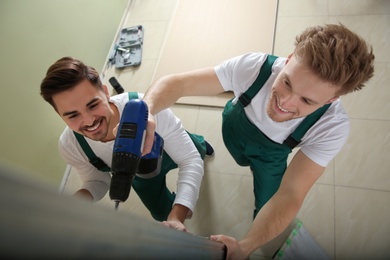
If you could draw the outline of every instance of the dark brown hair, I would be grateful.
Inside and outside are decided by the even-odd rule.
[[[63,92],[72,88],[84,80],[88,80],[91,84],[97,88],[103,89],[101,80],[97,71],[93,68],[84,64],[83,62],[77,59],[70,57],[63,57],[50,66],[47,72],[45,77],[42,81],[40,88],[40,93],[42,97],[56,109],[56,107],[53,101],[53,95]]]

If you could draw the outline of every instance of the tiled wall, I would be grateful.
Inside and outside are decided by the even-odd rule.
[[[368,40],[373,46],[376,58],[374,78],[368,83],[366,88],[343,98],[343,103],[351,119],[351,134],[344,148],[330,164],[323,175],[310,191],[298,216],[306,228],[332,259],[386,259],[390,241],[388,237],[390,233],[390,94],[390,1],[340,0],[280,0],[276,28],[274,54],[285,57],[292,51],[295,36],[308,26],[327,23],[342,23]],[[204,135],[213,145],[216,151],[215,157],[205,160],[206,169],[196,210],[192,219],[187,221],[186,225],[192,233],[203,236],[220,233],[240,238],[244,235],[251,223],[253,203],[252,178],[248,169],[237,166],[231,158],[223,144],[221,134],[221,108],[216,108],[197,106],[175,105],[172,110],[182,119],[184,125],[189,131]],[[145,28],[145,38],[144,53],[141,67],[122,71],[107,71],[106,81],[113,73],[127,90],[144,92],[151,83],[161,49],[178,1],[137,0],[132,2],[129,18],[123,26],[131,26],[142,24]],[[151,218],[134,193],[121,209]],[[177,177],[176,172],[171,172],[168,178],[169,185],[174,191]],[[66,190],[76,189],[77,177],[71,176]],[[251,257],[254,259],[271,257],[264,249]],[[106,199],[102,203],[112,207],[112,203]]]

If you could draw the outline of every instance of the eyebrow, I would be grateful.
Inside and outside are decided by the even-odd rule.
[[[73,111],[65,112],[61,115],[65,117],[65,116],[74,115],[72,114],[76,114],[79,112],[75,110]],[[91,100],[91,101],[86,104],[86,108],[87,107],[91,105],[97,101],[98,99],[97,97]]]

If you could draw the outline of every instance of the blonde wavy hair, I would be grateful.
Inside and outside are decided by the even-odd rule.
[[[296,37],[294,54],[298,61],[302,63],[309,68],[321,79],[331,83],[335,86],[340,88],[337,95],[342,95],[362,89],[367,81],[373,76],[374,70],[374,57],[372,46],[367,43],[364,39],[341,24],[328,24],[321,26],[309,27]]]

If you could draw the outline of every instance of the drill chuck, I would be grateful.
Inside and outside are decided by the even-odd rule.
[[[121,152],[113,152],[112,164],[113,174],[111,180],[110,188],[109,193],[111,200],[116,201],[123,202],[127,200],[129,196],[130,191],[132,182],[134,175],[137,170],[139,163],[140,157],[131,153]]]

